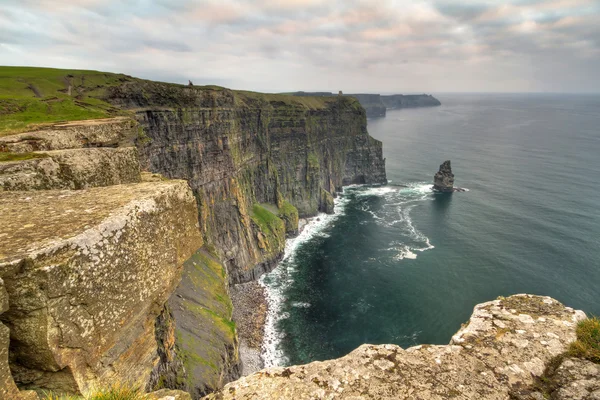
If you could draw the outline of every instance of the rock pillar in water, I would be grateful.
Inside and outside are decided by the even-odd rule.
[[[434,176],[434,190],[442,192],[453,192],[454,190],[453,183],[454,185],[454,174],[452,173],[450,160],[448,160],[441,164],[438,172]]]

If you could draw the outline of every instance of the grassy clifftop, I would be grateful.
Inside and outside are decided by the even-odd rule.
[[[233,91],[217,86],[192,86],[148,81],[126,75],[87,70],[71,70],[33,67],[14,67],[0,66],[0,136],[31,130],[40,125],[58,122],[112,117],[127,114],[126,108],[135,108],[134,103],[126,104],[110,97],[114,94],[124,94],[136,96],[148,105],[156,105],[181,108],[200,105],[203,92],[227,91],[234,100],[231,105],[250,108],[284,104],[296,108],[319,109],[328,107],[332,102],[339,101],[334,97],[298,97],[280,94],[269,94],[245,91]],[[356,101],[352,106],[361,108]]]
[[[106,87],[121,84],[131,78],[124,75],[82,70],[66,70],[45,68],[23,67],[0,67],[0,136],[11,133],[23,131],[31,127],[31,125],[63,121],[103,118],[124,113],[101,99]]]

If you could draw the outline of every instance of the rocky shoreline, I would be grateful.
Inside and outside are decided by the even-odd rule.
[[[254,281],[235,285],[230,288],[230,294],[233,305],[233,320],[235,321],[239,340],[239,355],[242,366],[241,372],[242,376],[247,376],[264,368],[264,363],[261,354],[261,350],[264,337],[265,323],[268,305],[265,294],[265,288],[257,281]]]
[[[266,294],[266,288],[256,280],[250,282],[234,285],[230,287],[230,295],[233,306],[233,314],[232,318],[236,325],[239,341],[239,355],[242,366],[241,371],[241,376],[247,376],[259,371],[265,367],[264,360],[262,354],[262,348],[265,338],[265,327],[269,306]],[[312,218],[300,218],[298,224],[298,235],[302,232]],[[313,217],[318,220],[320,217]]]

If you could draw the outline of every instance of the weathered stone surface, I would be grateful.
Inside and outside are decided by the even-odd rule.
[[[48,157],[21,161],[7,162],[0,163],[0,190],[39,190],[62,189],[81,189],[99,186],[106,186],[140,182],[140,170],[136,147],[127,148],[92,148],[49,151],[42,153]]]
[[[586,314],[566,307],[551,298],[527,295],[515,295],[476,306],[469,322],[452,339],[450,345],[442,346],[420,345],[405,350],[395,345],[364,345],[341,359],[284,368],[269,368],[227,385],[220,391],[206,399],[313,399],[350,398],[363,399],[395,399],[399,398],[432,399],[462,398],[467,399],[508,399],[512,390],[533,384],[535,378],[543,373],[547,362],[565,350],[568,344],[575,339],[575,326]]]
[[[148,394],[146,398],[148,400],[193,400],[189,393],[183,391],[177,390],[162,389],[158,391]]]
[[[544,376],[535,383],[529,387],[520,388],[511,395],[516,400],[541,400],[550,398],[556,400],[600,400],[600,365],[588,360],[564,356],[555,361],[551,367],[546,369]]]
[[[441,164],[438,172],[434,176],[434,185],[433,189],[437,191],[444,192],[454,192],[454,175],[451,168],[451,162],[452,161],[448,160]]]
[[[0,137],[0,151],[22,153],[37,151],[57,150],[93,147],[105,147],[130,146],[134,139],[140,137],[140,131],[135,121],[126,117],[68,122],[47,126],[42,130]]]
[[[11,330],[11,368],[16,382],[23,388],[36,387],[74,393],[83,392],[92,387],[106,385],[115,380],[145,384],[156,360],[155,320],[180,279],[183,262],[203,243],[198,230],[196,202],[185,181],[170,181],[122,185],[73,191],[0,192],[0,209],[4,220],[0,228],[0,274],[4,280],[10,303],[10,309],[0,316],[0,320]]]
[[[552,395],[555,400],[600,400],[600,365],[587,360],[569,358],[564,360],[555,372],[552,378],[557,389]]]

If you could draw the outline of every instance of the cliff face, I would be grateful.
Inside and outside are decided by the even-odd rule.
[[[387,109],[407,108],[426,107],[437,106],[442,105],[440,101],[431,95],[423,94],[418,95],[387,95],[381,96],[381,100],[384,105]]]
[[[348,96],[355,97],[366,110],[367,117],[371,118],[384,117],[386,116],[386,107],[383,103],[379,94],[349,94]]]
[[[200,212],[200,224],[206,241],[214,246],[224,259],[232,283],[248,281],[271,269],[281,256],[284,243],[282,233],[265,222],[260,204],[272,204],[275,208],[274,214],[281,213],[286,202],[296,207],[300,216],[311,216],[320,211],[331,211],[332,198],[342,185],[354,183],[386,183],[381,143],[368,136],[364,111],[354,99],[342,97],[302,99],[288,96],[264,95],[219,89],[184,87],[154,83],[133,83],[114,89],[109,98],[114,105],[134,109],[144,137],[137,141],[143,168],[170,178],[187,179],[196,196]]]
[[[116,119],[52,127],[46,130],[0,139],[0,147],[11,152],[14,160],[0,163],[0,181],[4,190],[0,192],[0,209],[4,218],[0,228],[0,301],[1,306],[0,378],[5,382],[0,388],[0,394],[17,398],[37,398],[28,392],[17,393],[13,381],[20,387],[79,394],[97,385],[105,385],[115,380],[126,381],[141,385],[147,382],[157,357],[155,322],[181,278],[183,264],[203,243],[198,227],[196,201],[186,182],[165,180],[141,175],[135,147],[112,148],[124,143],[137,132],[135,121]],[[46,151],[30,153],[38,148]],[[10,331],[10,341],[4,334]]]
[[[569,343],[575,340],[575,326],[586,314],[564,306],[552,298],[526,295],[517,295],[477,305],[469,321],[454,335],[450,344],[444,346],[422,345],[404,349],[394,345],[363,345],[348,355],[339,359],[286,368],[270,368],[226,385],[223,390],[208,399],[284,398],[288,399],[317,398],[322,399],[345,398],[380,399],[387,398],[447,399],[452,398],[477,399],[545,399],[540,392],[531,397],[520,397],[540,379],[549,363],[566,350]],[[586,369],[578,370],[576,375],[565,380],[578,386],[579,390],[570,388],[569,393],[579,393],[585,395],[570,398],[592,399],[591,390],[598,387],[598,379],[585,380],[598,369],[590,362]],[[560,380],[566,374],[562,371],[558,375]]]
[[[0,207],[12,222],[1,232],[5,248],[0,251],[0,273],[10,304],[0,318],[0,379],[5,382],[0,389],[17,396],[13,378],[21,389],[33,388],[75,393],[116,380],[134,382],[152,390],[164,388],[186,389],[196,399],[239,376],[238,343],[227,286],[248,281],[273,268],[283,255],[286,236],[297,233],[298,217],[333,211],[333,198],[345,183],[386,183],[381,143],[367,135],[365,111],[354,98],[303,98],[232,91],[216,87],[186,87],[122,77],[99,89],[93,88],[107,109],[129,116],[105,120],[56,123],[40,130],[0,137]],[[141,169],[163,175],[140,174]],[[26,238],[33,248],[19,243]],[[172,182],[163,177],[187,180]]]
[[[172,178],[186,179],[189,183],[198,203],[200,228],[207,245],[224,264],[225,275],[212,275],[221,285],[247,282],[272,269],[282,257],[286,236],[297,232],[298,217],[333,211],[333,199],[344,184],[387,183],[381,143],[367,135],[365,112],[355,99],[342,97],[307,98],[239,92],[218,88],[185,87],[149,82],[134,82],[112,89],[108,98],[111,103],[125,109],[133,109],[141,128],[137,142],[142,168]],[[223,309],[210,290],[206,290],[200,278],[193,280],[198,268],[187,266],[183,281],[170,300],[173,331],[172,351],[167,350],[153,373],[152,388],[164,386],[186,389],[198,397],[239,376],[236,335],[209,329],[197,319],[213,316],[197,312],[194,304],[218,313],[217,322],[231,320],[231,310]],[[228,299],[226,291],[220,297]]]

